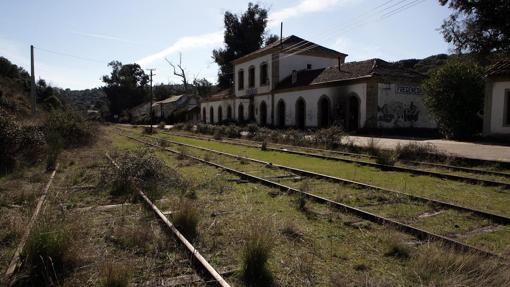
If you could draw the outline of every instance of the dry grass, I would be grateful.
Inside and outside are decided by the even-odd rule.
[[[199,210],[195,207],[194,203],[189,200],[183,199],[179,205],[179,211],[172,215],[172,220],[177,229],[189,240],[194,241],[198,236],[198,224],[200,220],[200,215]]]
[[[274,276],[268,266],[268,260],[270,259],[274,243],[274,235],[271,228],[272,224],[269,220],[262,220],[258,219],[257,221],[253,220],[248,227],[248,231],[246,235],[246,241],[242,253],[241,277],[247,286],[272,286],[274,283]]]
[[[494,259],[488,259],[472,253],[460,253],[447,247],[428,244],[422,247],[421,252],[417,253],[411,261],[411,270],[410,274],[414,274],[416,282],[423,286],[480,286],[489,287],[510,286],[510,266]]]
[[[103,287],[125,287],[129,285],[129,281],[131,272],[127,266],[120,264],[111,262],[107,262],[102,268],[101,273],[101,280],[100,285]]]

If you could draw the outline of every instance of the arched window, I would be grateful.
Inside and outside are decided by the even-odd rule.
[[[296,116],[295,121],[296,127],[300,129],[304,129],[306,124],[306,103],[302,97],[300,97],[296,102],[295,110]]]
[[[265,62],[263,62],[260,66],[260,86],[264,86],[269,84],[268,66],[269,65]]]
[[[209,121],[210,123],[214,123],[214,110],[212,106],[210,108]]]
[[[260,110],[259,116],[260,114],[260,121],[259,121],[261,126],[265,126],[267,123],[267,106],[264,100],[260,103],[259,112]]]
[[[278,102],[277,107],[277,123],[276,123],[278,127],[283,128],[285,125],[285,116],[286,118],[285,111],[285,104],[283,100],[281,98]]]
[[[238,86],[238,90],[243,90],[244,88],[244,70],[240,69],[238,72],[238,76],[237,80]]]
[[[207,108],[203,107],[202,114],[202,120],[205,124],[206,120],[206,109]]]
[[[238,109],[238,122],[244,122],[244,108],[243,104],[239,104]]]
[[[248,80],[249,81],[248,85],[251,89],[252,88],[255,86],[255,68],[254,66],[250,66],[248,71],[249,75]]]
[[[218,108],[218,122],[222,122],[223,119],[222,108],[220,105]]]
[[[230,121],[232,120],[232,107],[229,105],[228,104],[227,111],[227,120]]]

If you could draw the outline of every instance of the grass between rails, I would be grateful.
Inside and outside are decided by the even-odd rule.
[[[355,218],[346,217],[330,210],[324,206],[306,203],[306,212],[299,211],[296,207],[296,198],[275,194],[270,189],[253,184],[234,184],[230,187],[221,186],[217,181],[221,177],[230,178],[213,168],[193,163],[186,160],[176,161],[174,157],[164,152],[159,152],[160,156],[167,159],[167,163],[195,180],[204,178],[204,188],[196,192],[196,201],[209,207],[202,209],[209,217],[199,223],[209,231],[213,237],[207,240],[202,233],[198,244],[206,249],[209,244],[227,246],[239,251],[239,241],[243,241],[243,236],[240,236],[235,227],[246,222],[242,216],[248,213],[256,214],[257,218],[272,218],[275,226],[281,225],[276,247],[276,256],[270,260],[270,268],[276,268],[277,280],[285,286],[290,285],[296,286],[307,285],[311,282],[321,285],[329,285],[331,277],[340,269],[341,276],[333,276],[335,280],[345,279],[346,284],[337,286],[349,286],[353,284],[364,284],[360,277],[376,282],[391,282],[387,285],[400,285],[404,286],[418,284],[415,271],[409,269],[414,261],[428,256],[420,256],[422,247],[412,250],[411,261],[402,260],[400,252],[393,251],[407,249],[400,246],[394,246],[396,241],[401,243],[407,239],[389,240],[380,227],[372,224],[359,224]],[[296,258],[298,243],[287,247],[279,243],[283,235],[287,241],[310,237],[320,243],[311,245],[312,251],[303,251],[300,261],[311,253],[313,259],[302,266],[296,267],[285,259],[278,260],[278,253]],[[280,274],[285,274],[285,269],[292,274],[301,268],[309,268],[319,264],[318,269],[307,273],[314,275],[306,280],[317,280],[315,281],[294,281],[293,275],[285,276],[283,282]],[[376,269],[370,264],[366,264],[366,260],[377,262],[382,259],[382,265],[389,264],[389,269],[381,270],[381,261]],[[352,229],[366,235],[352,239],[351,235],[341,234]],[[337,268],[331,268],[328,264],[328,243],[332,246],[330,250],[331,265],[340,264]],[[216,229],[226,225],[231,234],[223,231],[216,233]],[[400,273],[395,273],[395,266],[385,261],[387,260],[396,264]],[[393,275],[404,274],[403,278],[396,281]],[[231,249],[220,248],[222,256]],[[233,242],[225,242],[220,239],[225,236]],[[373,238],[382,236],[386,239],[378,241]],[[285,265],[290,266],[283,270],[277,269]],[[317,221],[326,222],[323,228]],[[399,259],[393,258],[391,254],[397,254]],[[288,249],[292,250],[286,254],[282,250]],[[213,258],[214,263],[221,258]],[[300,274],[305,273],[307,269],[303,269]],[[319,252],[316,246],[322,246]],[[229,197],[223,202],[222,197]],[[217,225],[223,218],[222,225]],[[205,177],[209,173],[210,180]],[[268,196],[268,192],[276,197]],[[318,251],[322,256],[315,255]],[[125,147],[125,142],[119,145]],[[305,232],[300,228],[305,226]],[[309,228],[315,232],[308,232]],[[282,223],[277,223],[280,218]],[[388,278],[388,274],[394,274]],[[369,276],[365,277],[368,271]],[[340,252],[336,251],[340,247]]]
[[[313,188],[311,191],[315,194],[329,198],[387,217],[440,234],[452,237],[461,237],[461,241],[466,241],[477,246],[502,254],[510,254],[508,244],[510,240],[508,236],[509,226],[500,226],[486,230],[491,224],[489,220],[485,220],[479,217],[470,215],[469,213],[451,210],[430,216],[421,217],[422,214],[437,212],[437,207],[426,205],[420,202],[414,202],[405,197],[401,197],[377,191],[365,191],[334,183],[330,183],[318,180],[309,180]],[[228,157],[216,156],[213,160],[234,168],[256,175],[267,176],[269,171],[277,175],[283,172],[276,169],[270,170],[260,165],[243,162]],[[292,179],[278,181],[284,184],[299,188],[301,183]],[[208,152],[188,148],[189,152],[193,151],[194,155],[201,157]],[[469,239],[476,234],[476,240]]]
[[[372,184],[413,194],[420,195],[456,203],[475,208],[503,214],[510,215],[510,193],[502,188],[476,185],[439,179],[426,176],[417,176],[400,172],[382,171],[376,168],[357,166],[351,164],[277,152],[265,151],[254,148],[241,147],[222,143],[158,134],[159,137],[172,139],[181,142],[211,148],[217,150],[241,155],[275,163],[313,171],[329,175],[336,176]]]

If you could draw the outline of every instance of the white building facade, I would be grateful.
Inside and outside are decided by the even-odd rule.
[[[510,60],[497,62],[489,71],[487,76],[484,106],[484,127],[483,131],[485,135],[506,136],[510,136]]]
[[[356,62],[344,63],[347,55],[312,43],[295,36],[291,36],[233,61],[234,69],[234,87],[211,97],[201,103],[202,122],[215,123],[230,121],[243,123],[254,122],[261,126],[307,128],[321,128],[333,125],[341,125],[347,130],[356,130],[362,128],[435,128],[436,126],[428,114],[423,104],[420,83],[424,76],[413,71],[405,70],[379,59]]]

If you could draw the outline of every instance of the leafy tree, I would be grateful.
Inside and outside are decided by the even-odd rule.
[[[424,101],[428,109],[437,123],[440,132],[447,138],[459,138],[468,137],[480,131],[481,127],[481,120],[477,115],[482,109],[484,93],[484,84],[483,69],[476,65],[456,60],[450,62],[431,73],[430,78],[424,81],[423,86],[425,94]]]
[[[211,83],[205,78],[201,78],[203,79],[194,79],[193,84],[196,90],[198,95],[203,98],[208,96],[211,92],[213,87]]]
[[[106,85],[103,89],[108,98],[109,102],[110,110],[112,114],[119,114],[126,110],[142,103],[148,98],[148,94],[145,89],[149,79],[141,67],[137,64],[128,64],[124,65],[118,61],[113,61],[108,64],[112,69],[111,75],[105,75],[102,79]]]
[[[280,40],[280,37],[278,35],[272,34],[268,36],[265,40],[265,46],[267,46]]]
[[[224,19],[225,30],[224,35],[225,48],[215,49],[212,57],[219,66],[218,79],[218,85],[222,88],[227,88],[233,86],[233,69],[231,61],[254,51],[260,48],[264,42],[266,25],[267,26],[268,10],[261,7],[257,4],[248,3],[248,9],[240,16],[236,15],[229,11],[225,12]]]
[[[506,0],[486,0],[482,1],[450,0],[439,0],[441,5],[448,5],[448,7],[455,10],[451,16],[445,20],[441,28],[444,37],[446,41],[453,44],[458,53],[465,52],[474,52],[482,55],[486,55],[491,52],[496,51],[510,52],[510,22],[508,18],[510,14],[510,1]]]

